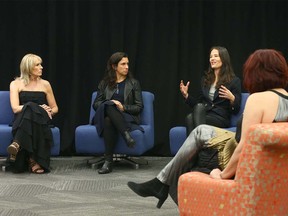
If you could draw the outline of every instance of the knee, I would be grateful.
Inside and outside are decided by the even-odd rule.
[[[205,105],[203,103],[199,103],[195,105],[192,112],[190,113],[186,116],[186,120],[191,121],[193,118],[193,116],[197,116],[202,113],[205,113]]]
[[[196,104],[193,110],[193,113],[197,115],[199,113],[205,111],[205,105],[203,103],[199,103],[197,104]]]
[[[198,126],[195,128],[196,129],[194,130],[199,132],[207,130],[207,128],[212,127],[210,125],[202,124]]]
[[[116,109],[116,107],[112,105],[109,105],[105,106],[105,109],[106,115],[110,115],[109,114],[114,112]]]
[[[106,116],[104,119],[104,124],[105,126],[109,126],[113,124],[112,123],[110,117]]]

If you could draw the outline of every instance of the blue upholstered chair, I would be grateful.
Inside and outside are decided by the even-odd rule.
[[[134,165],[136,169],[138,168],[141,160],[136,160],[135,156],[140,156],[154,146],[154,94],[146,91],[142,91],[142,95],[144,107],[141,116],[141,122],[140,124],[143,128],[145,132],[144,133],[139,130],[132,131],[131,136],[136,140],[136,144],[134,148],[129,148],[126,144],[122,137],[120,135],[116,145],[114,153],[114,160],[124,160]],[[95,113],[94,109],[92,108],[92,104],[96,98],[97,92],[93,92],[91,100],[90,113],[89,120],[89,124],[83,125],[78,126],[75,131],[75,149],[77,154],[93,155],[98,156],[103,156],[105,151],[105,146],[103,138],[99,136],[95,127],[95,126],[90,124]],[[98,158],[87,161],[93,167],[102,163],[104,158],[96,159]],[[147,163],[145,160],[145,164]]]
[[[187,137],[186,131],[186,127],[184,126],[177,126],[172,128],[171,128],[169,132],[169,137],[170,151],[173,156],[177,153],[179,149],[182,145]],[[247,98],[248,98],[249,94],[250,93],[242,93],[241,96],[241,103],[240,112],[239,110],[238,114],[234,115],[231,116],[231,124],[229,128],[225,128],[228,130],[235,132],[236,130],[236,125],[238,120],[242,114],[243,113]]]
[[[8,91],[0,91],[0,156],[7,156],[7,147],[11,144],[12,140],[12,127],[9,125],[12,123],[14,116],[11,106],[10,101],[10,92]],[[51,156],[55,156],[59,155],[60,149],[60,132],[59,128],[55,127],[54,127],[52,128],[51,128],[53,136],[54,144],[54,145],[51,149]]]

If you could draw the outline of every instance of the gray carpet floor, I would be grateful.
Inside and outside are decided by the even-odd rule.
[[[149,197],[143,198],[138,196],[128,188],[127,181],[143,182],[154,178],[163,167],[171,158],[167,157],[145,157],[148,161],[148,165],[141,165],[137,170],[130,164],[122,162],[117,162],[112,173],[103,175],[99,175],[96,168],[92,168],[86,164],[86,160],[92,157],[58,157],[52,158],[51,163],[52,169],[50,173],[39,175],[27,173],[16,174],[6,171],[0,171],[0,215],[7,216],[74,216],[82,215],[89,216],[91,215],[112,216],[127,216],[132,215],[143,216],[174,216],[179,214],[177,206],[169,196],[161,209],[156,209],[157,199],[153,197]]]

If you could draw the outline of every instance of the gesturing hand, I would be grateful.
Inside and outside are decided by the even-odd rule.
[[[235,99],[235,97],[231,92],[230,90],[225,87],[226,86],[221,85],[219,89],[219,97],[228,99],[229,101],[230,99],[230,103],[233,103]]]
[[[184,83],[182,79],[180,82],[180,91],[185,99],[187,99],[188,95],[189,95],[188,92],[189,87],[190,83],[190,81],[187,82],[186,85]]]

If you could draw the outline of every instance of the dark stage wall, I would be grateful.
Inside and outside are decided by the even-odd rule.
[[[280,50],[288,58],[287,42],[288,38],[288,5],[287,1],[171,1],[136,1],[111,1],[107,0],[99,1],[48,1],[20,1],[8,0],[0,2],[0,75],[0,90],[9,90],[9,84],[15,76],[19,74],[19,64],[22,57],[27,53],[34,53],[42,56],[44,69],[43,78],[49,80],[53,87],[60,111],[54,120],[56,125],[61,129],[61,150],[63,155],[74,154],[74,133],[76,126],[88,123],[88,118],[91,93],[94,91],[104,72],[107,60],[114,51],[124,51],[129,54],[130,68],[136,78],[140,80],[143,90],[155,93],[155,148],[146,154],[153,155],[169,155],[168,134],[171,127],[184,124],[184,118],[190,109],[184,104],[179,91],[179,80],[191,81],[190,87],[191,93],[197,92],[200,78],[208,66],[209,48],[214,45],[224,46],[229,50],[236,74],[242,79],[242,65],[250,53],[259,48],[274,48]]]

